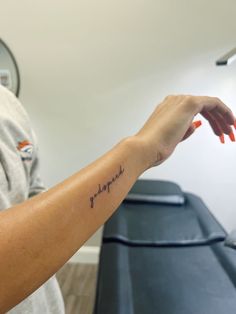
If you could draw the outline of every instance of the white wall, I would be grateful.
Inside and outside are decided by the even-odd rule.
[[[228,67],[217,68],[214,64],[216,59],[236,45],[236,0],[230,0],[104,0],[39,0],[12,0],[0,1],[1,7],[0,29],[2,38],[10,45],[18,60],[22,76],[22,88],[20,98],[30,114],[39,139],[42,162],[42,175],[47,185],[51,186],[91,162],[106,151],[122,138],[137,131],[157,104],[166,94],[183,93],[215,95],[222,98],[236,112],[236,63]],[[154,178],[162,178],[178,182],[184,190],[191,191],[201,196],[213,212],[229,231],[236,226],[236,177],[235,170],[236,144],[228,142],[222,146],[205,122],[203,127],[188,141],[180,145],[173,156],[163,165],[146,173],[143,177]],[[98,240],[96,236],[89,243],[95,245]]]

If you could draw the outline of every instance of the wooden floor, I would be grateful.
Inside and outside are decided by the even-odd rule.
[[[67,263],[57,274],[57,278],[63,294],[65,305],[66,310],[66,314],[92,314],[93,310],[95,294],[96,284],[97,269],[97,265],[91,264]]]

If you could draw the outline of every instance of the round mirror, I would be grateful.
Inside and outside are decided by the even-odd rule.
[[[19,71],[17,63],[13,54],[7,45],[0,39],[0,84],[4,86],[13,92],[17,97],[19,96],[20,84],[20,78]]]

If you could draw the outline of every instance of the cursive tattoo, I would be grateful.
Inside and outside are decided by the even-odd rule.
[[[102,193],[106,191],[108,192],[106,193],[110,193],[110,189],[112,184],[124,173],[124,168],[120,165],[119,171],[113,176],[111,180],[109,180],[104,184],[98,184],[98,187],[97,192],[90,197],[90,207],[93,208],[94,208],[94,203],[97,196]]]

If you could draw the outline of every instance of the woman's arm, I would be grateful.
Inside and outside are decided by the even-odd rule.
[[[115,211],[139,176],[147,169],[164,161],[174,150],[177,144],[193,132],[192,121],[195,115],[200,112],[204,115],[209,114],[213,117],[219,131],[228,134],[233,131],[230,125],[234,124],[235,119],[229,108],[215,98],[186,96],[174,96],[166,98],[156,109],[140,131],[135,135],[124,139],[112,149],[99,159],[66,180],[47,191],[0,213],[0,313],[7,311],[29,295],[54,274]],[[216,133],[215,126],[212,126]]]
[[[55,187],[24,202],[0,213],[0,313],[5,312],[25,298],[35,290],[58,270],[83,244],[109,217],[120,204],[138,177],[143,171],[141,148],[136,139],[131,137],[123,140],[102,157]]]

